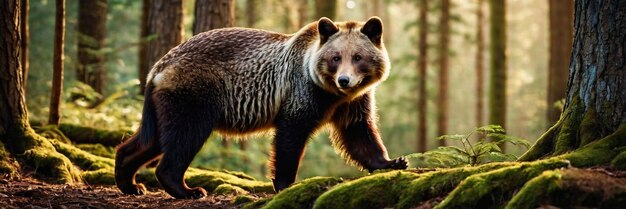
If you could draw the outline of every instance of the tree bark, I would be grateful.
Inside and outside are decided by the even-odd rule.
[[[314,19],[318,19],[322,17],[326,17],[331,19],[334,20],[337,12],[337,1],[335,0],[315,0],[315,15]]]
[[[18,16],[20,9],[21,0],[10,0],[0,5],[1,25],[0,34],[0,81],[0,112],[0,136],[4,136],[10,133],[14,130],[23,128],[25,126],[24,121],[28,121],[28,117],[27,113],[23,87],[24,75],[22,69],[20,54],[22,45],[21,44],[20,26],[23,20]]]
[[[183,38],[183,17],[184,13],[183,8],[183,0],[151,0],[150,10],[148,20],[148,32],[149,36],[155,35],[154,39],[147,43],[147,55],[146,55],[148,71],[155,63],[171,49],[181,43]]]
[[[427,17],[428,19],[427,11],[428,13],[428,0],[421,0],[419,6],[419,46],[418,69],[418,121],[417,144],[417,152],[425,152],[427,149],[427,125],[426,120],[427,116],[426,112],[427,108],[427,98],[426,91],[427,61],[428,63],[427,50],[428,22]]]
[[[65,0],[56,0],[55,30],[54,41],[53,69],[53,73],[49,113],[49,118],[48,123],[52,125],[60,125],[60,105],[62,92],[63,88],[64,54],[65,21]]]
[[[195,7],[194,20],[193,31],[194,35],[203,32],[210,30],[215,29],[234,26],[235,19],[235,15],[234,10],[235,9],[234,0],[196,0]]]
[[[591,0],[578,0],[575,4],[574,34],[573,49],[570,61],[566,100],[563,113],[559,121],[543,135],[531,149],[522,156],[520,160],[532,160],[547,156],[563,154],[576,149],[582,150],[586,148],[603,145],[609,148],[589,154],[580,158],[590,162],[601,162],[605,159],[612,159],[620,150],[612,148],[626,146],[624,133],[626,128],[626,68],[625,50],[626,52],[626,2],[618,0],[607,0],[603,1]]]
[[[565,96],[567,84],[568,68],[572,49],[573,35],[573,1],[569,1],[549,0],[550,52],[548,75],[547,115],[548,127],[550,127],[558,121],[561,115],[562,109],[555,107],[555,103],[566,97]]]
[[[28,49],[29,43],[29,26],[28,22],[29,16],[29,0],[21,0],[21,7],[20,15],[21,15],[20,19],[22,20],[20,28],[20,32],[22,40],[21,43],[21,63],[23,74],[23,88],[26,89],[27,85],[29,66],[29,53]]]
[[[476,64],[476,73],[477,81],[476,90],[476,127],[480,127],[484,125],[484,62],[484,50],[485,46],[484,33],[483,27],[484,27],[483,1],[484,0],[478,0],[476,13],[477,17],[477,26],[476,37],[477,41]]]
[[[449,16],[450,6],[450,0],[442,0],[440,23],[439,21],[440,29],[440,35],[439,39],[440,43],[439,56],[439,62],[440,70],[438,84],[437,116],[437,135],[439,136],[447,134],[448,128],[448,117],[449,113],[448,108],[448,96],[449,88],[448,90],[449,82],[448,58],[449,48],[448,50],[450,32],[449,34],[450,26]],[[443,147],[446,144],[444,140],[439,140],[439,145]]]
[[[506,64],[506,56],[505,52],[506,48],[506,30],[505,7],[505,0],[490,0],[490,68],[491,72],[489,84],[490,84],[489,104],[489,114],[488,119],[489,124],[501,125],[502,127],[506,128],[506,85],[507,81]],[[500,148],[504,149],[504,144],[502,144]]]
[[[90,85],[97,93],[104,94],[105,67],[106,54],[102,51],[105,46],[105,40],[107,32],[106,28],[107,12],[108,11],[107,0],[96,0],[86,1],[82,0],[78,2],[78,22],[77,26],[78,32],[77,40],[78,48],[77,52],[78,54],[77,71],[76,75],[78,81]]]
[[[138,75],[140,83],[140,90],[139,94],[144,95],[147,76],[151,66],[148,65],[147,52],[147,47],[149,32],[148,24],[149,16],[151,5],[151,0],[142,0],[142,7],[140,31],[140,41],[138,53]]]

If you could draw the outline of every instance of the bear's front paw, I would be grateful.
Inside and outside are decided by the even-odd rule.
[[[407,169],[408,167],[408,160],[404,157],[398,157],[400,158],[396,158],[390,161],[386,168],[389,169]]]

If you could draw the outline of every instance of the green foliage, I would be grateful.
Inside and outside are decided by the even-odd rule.
[[[477,128],[468,134],[464,135],[445,135],[438,137],[438,140],[444,140],[457,141],[461,143],[463,147],[448,146],[442,147],[422,153],[416,153],[406,156],[417,160],[411,161],[417,164],[416,167],[456,167],[466,165],[472,166],[492,162],[514,161],[518,158],[511,154],[504,154],[498,145],[505,143],[524,146],[527,149],[530,145],[526,140],[506,135],[504,129],[498,125],[488,125]],[[469,139],[476,134],[478,137],[477,143],[472,144]],[[487,140],[488,138],[493,140]]]

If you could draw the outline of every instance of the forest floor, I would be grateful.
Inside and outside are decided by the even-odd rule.
[[[0,208],[30,208],[35,209],[50,208],[54,209],[77,208],[179,208],[240,208],[242,204],[238,205],[232,202],[235,196],[213,195],[197,200],[177,200],[168,195],[162,190],[155,190],[149,191],[147,195],[136,196],[123,194],[114,186],[67,185],[61,184],[50,184],[28,177],[16,178],[10,180],[0,179]],[[261,197],[268,196],[262,193],[257,195]]]

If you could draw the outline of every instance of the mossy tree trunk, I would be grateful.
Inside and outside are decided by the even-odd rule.
[[[542,136],[535,145],[523,156],[521,160],[532,160],[548,156],[563,154],[577,149],[615,133],[621,128],[622,130],[626,121],[626,61],[625,57],[626,43],[626,2],[618,0],[603,1],[589,0],[578,0],[576,4],[574,40],[574,44],[569,67],[569,80],[565,105],[559,121]],[[616,154],[617,150],[613,149],[604,154]],[[619,143],[626,145],[626,138]]]
[[[21,42],[22,40],[19,31],[20,26],[23,20],[19,17],[19,12],[22,5],[20,0],[10,0],[0,5],[1,24],[0,37],[0,76],[1,80],[0,85],[0,137],[4,142],[9,150],[15,155],[20,156],[20,159],[27,165],[35,168],[36,173],[45,174],[53,178],[52,181],[59,182],[70,183],[80,181],[79,174],[67,157],[58,153],[50,142],[46,139],[36,134],[29,125],[23,86],[24,76],[20,59]]]

